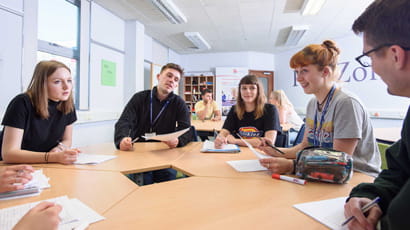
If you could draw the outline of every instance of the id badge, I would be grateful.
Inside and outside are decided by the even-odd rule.
[[[151,133],[145,133],[145,137],[149,138],[157,135],[155,134],[157,133],[153,132]]]

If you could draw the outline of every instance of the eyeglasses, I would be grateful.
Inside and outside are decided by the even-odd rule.
[[[376,51],[384,47],[391,46],[395,44],[387,43],[387,44],[383,44],[376,47],[370,50],[355,58],[355,59],[361,66],[366,67],[370,67],[371,65],[371,59],[368,55],[371,53]],[[410,47],[400,47],[405,50],[410,50]]]

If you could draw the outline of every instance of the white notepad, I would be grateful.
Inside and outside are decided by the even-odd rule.
[[[259,171],[263,171],[267,170],[266,168],[260,165],[259,160],[238,160],[234,161],[225,161],[236,170],[240,172],[250,172]]]
[[[113,159],[117,157],[118,156],[112,155],[105,155],[91,154],[79,153],[77,157],[77,160],[73,163],[76,164],[97,164]]]
[[[203,143],[203,145],[200,151],[202,152],[215,153],[236,153],[240,152],[240,148],[237,145],[233,144],[225,144],[219,149],[215,148],[214,142],[207,140]]]
[[[93,210],[77,199],[70,199],[66,196],[62,196],[46,200],[48,201],[60,204],[63,208],[59,215],[61,220],[59,227],[60,230],[70,229],[75,229],[79,226],[85,223],[89,224],[105,219]],[[37,201],[39,202],[34,202],[3,209],[0,209],[0,225],[2,229],[7,230],[12,229],[17,222],[32,208],[42,201]]]
[[[341,225],[346,218],[344,216],[344,205],[347,197],[341,197],[337,198],[312,202],[297,204],[294,205],[295,208],[318,221],[323,224],[332,229],[347,230],[347,226],[342,227]]]

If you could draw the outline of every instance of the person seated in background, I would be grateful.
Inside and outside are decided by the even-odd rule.
[[[380,0],[374,2],[357,18],[352,27],[354,33],[363,35],[363,54],[355,59],[364,67],[371,67],[374,72],[379,75],[386,85],[388,94],[410,98],[410,0]],[[348,224],[349,229],[376,229],[397,230],[410,229],[410,221],[406,216],[410,211],[410,109],[409,107],[402,128],[401,139],[386,150],[387,168],[380,173],[373,183],[362,183],[352,189],[344,209],[345,217],[355,216]],[[376,197],[380,197],[380,202],[365,213],[362,212],[362,208]]]
[[[205,120],[220,121],[221,119],[221,111],[218,107],[217,103],[213,100],[212,95],[212,90],[208,89],[205,89],[201,91],[201,96],[202,100],[197,102],[195,105],[195,111],[196,115],[199,119],[203,121]],[[208,136],[213,136],[212,132],[201,131],[197,131],[198,135],[201,139],[203,141],[208,140]]]
[[[289,100],[284,91],[282,90],[276,90],[271,92],[269,98],[269,102],[277,107],[279,114],[280,124],[291,124],[292,126],[290,130],[289,131],[289,143],[292,144],[296,138],[297,134],[304,122],[303,121],[296,112],[292,104]]]
[[[280,126],[278,112],[275,106],[266,102],[266,97],[261,83],[255,75],[245,75],[240,81],[238,87],[238,92],[239,92],[236,105],[232,106],[225,121],[222,129],[215,140],[215,148],[221,148],[225,143],[236,144],[242,146],[247,146],[239,137],[240,136],[247,139],[247,141],[253,146],[259,146],[264,141],[260,139],[264,137],[272,143],[275,143],[277,134],[281,132],[281,128]]]
[[[202,89],[201,96],[202,100],[197,102],[195,105],[195,112],[197,116],[200,120],[208,120],[217,121],[221,120],[221,112],[216,102],[213,100],[212,95],[212,90],[208,89],[204,89],[203,91]]]
[[[41,61],[36,65],[33,76],[26,92],[15,97],[8,106],[2,122],[4,128],[0,135],[0,139],[1,151],[3,159],[6,163],[48,163],[53,162],[65,164],[71,164],[77,160],[77,154],[81,151],[77,149],[71,149],[73,124],[77,119],[72,94],[73,82],[70,70],[67,66],[60,62],[56,61]]]
[[[166,134],[185,129],[190,127],[190,117],[189,112],[184,100],[179,96],[172,92],[177,86],[183,75],[183,70],[179,65],[172,63],[168,63],[162,67],[161,72],[157,75],[158,85],[151,90],[146,90],[135,93],[127,104],[115,126],[115,132],[114,141],[117,148],[123,151],[133,151],[133,142],[137,141],[140,142],[147,141],[141,136],[152,136],[158,134]],[[174,169],[169,168],[152,172],[144,173],[144,184],[150,184],[156,182],[160,182],[175,179],[176,173]],[[172,140],[163,142],[170,148],[180,147],[184,146],[192,140],[192,132],[186,132],[186,133]]]
[[[337,83],[339,75],[337,69],[338,58],[340,51],[332,40],[327,40],[320,44],[312,44],[307,46],[300,51],[293,55],[290,61],[290,67],[295,70],[297,76],[297,80],[306,94],[313,94],[315,97],[310,100],[307,107],[305,126],[305,132],[303,142],[291,148],[285,148],[281,149],[286,155],[280,153],[268,146],[262,146],[261,149],[266,153],[276,157],[259,160],[263,166],[276,173],[289,173],[294,171],[294,165],[291,159],[295,159],[298,152],[303,149],[309,146],[318,146],[326,148],[331,148],[352,155],[353,160],[354,170],[360,171],[372,176],[377,176],[380,171],[381,159],[377,144],[373,133],[373,129],[367,111],[357,97],[350,93],[344,91]]]
[[[41,202],[34,207],[27,213],[23,216],[13,228],[13,230],[25,230],[29,229],[36,230],[50,230],[57,229],[60,222],[59,214],[63,208],[61,206],[50,202]],[[31,166],[27,165],[17,165],[13,166],[6,166],[0,167],[0,192],[8,192],[18,190],[24,188],[24,184],[28,183],[32,178],[31,173],[35,171]],[[6,218],[1,216],[0,216],[0,218]]]

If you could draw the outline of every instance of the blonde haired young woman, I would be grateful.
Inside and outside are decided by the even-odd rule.
[[[269,102],[274,105],[275,105],[278,110],[279,114],[280,123],[283,124],[292,124],[292,128],[298,131],[302,125],[303,121],[296,112],[294,108],[292,103],[291,103],[283,90],[276,90],[271,92],[269,98]]]

